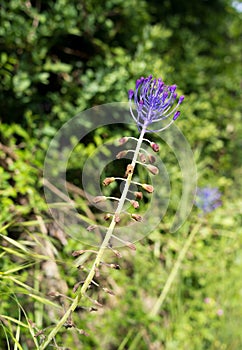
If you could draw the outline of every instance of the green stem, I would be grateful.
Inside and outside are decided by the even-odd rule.
[[[138,332],[134,338],[129,348],[127,349],[130,350],[134,350],[138,349],[138,346],[141,339],[142,338],[141,333],[142,332]]]
[[[119,203],[112,220],[102,243],[97,254],[94,262],[85,281],[80,290],[67,311],[65,313],[56,325],[48,335],[44,342],[40,345],[39,350],[43,350],[45,349],[68,320],[79,304],[80,300],[84,296],[92,281],[96,271],[102,259],[105,250],[108,246],[109,242],[111,238],[116,224],[115,219],[116,215],[120,214],[123,208],[132,178],[133,172],[128,175]],[[139,153],[142,143],[146,129],[146,126],[144,126],[140,134],[133,157],[131,164],[134,170]]]

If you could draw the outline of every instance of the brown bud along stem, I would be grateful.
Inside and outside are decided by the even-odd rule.
[[[103,180],[103,185],[106,186],[107,186],[111,183],[115,181],[115,178],[113,177],[108,177]]]
[[[109,213],[107,213],[106,215],[105,213],[104,220],[107,221],[113,216]]]
[[[128,151],[121,151],[116,155],[116,159],[120,159],[125,157],[127,155]]]
[[[93,198],[93,202],[96,203],[102,202],[106,201],[107,197],[105,196],[97,196]]]
[[[129,177],[127,176],[133,174],[134,168],[131,164],[128,164],[126,169],[125,176],[125,177]]]
[[[142,184],[142,188],[148,192],[151,193],[153,193],[154,189],[152,185],[146,184]]]
[[[150,173],[154,174],[152,175],[157,175],[159,173],[159,169],[155,166],[150,164],[149,163],[146,167]]]
[[[159,148],[160,149],[158,144],[157,144],[153,142],[150,143],[152,144],[150,144],[154,152],[159,152]]]
[[[123,137],[119,139],[119,141],[120,145],[121,145],[125,144],[128,140],[128,137]]]
[[[142,220],[142,216],[137,214],[131,214],[131,217],[136,221],[141,222]]]
[[[136,209],[139,208],[139,203],[138,202],[134,200],[130,200],[131,205]]]
[[[146,163],[146,155],[142,153],[139,155],[140,160],[142,163]]]
[[[121,219],[120,220],[120,216],[116,214],[115,217],[115,222],[118,223],[119,223]]]
[[[150,163],[153,164],[157,161],[156,160],[155,156],[154,156],[150,154],[149,154],[148,158]]]
[[[143,198],[143,193],[141,192],[134,192],[135,197],[140,200],[144,199]]]

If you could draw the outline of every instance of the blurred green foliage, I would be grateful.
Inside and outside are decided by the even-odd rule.
[[[164,220],[154,232],[137,245],[137,252],[122,248],[123,259],[119,260],[107,252],[107,261],[119,263],[122,270],[101,270],[100,283],[114,290],[116,296],[108,296],[98,289],[92,291],[105,306],[93,314],[80,309],[74,319],[78,329],[83,329],[90,335],[86,337],[75,330],[64,330],[55,340],[60,347],[95,349],[131,349],[134,336],[138,331],[143,335],[138,349],[189,349],[236,350],[242,347],[241,325],[242,303],[241,269],[242,265],[241,198],[241,137],[242,133],[241,112],[241,15],[232,5],[230,0],[197,1],[155,0],[107,0],[100,2],[96,0],[68,0],[45,1],[2,0],[1,7],[0,47],[1,108],[0,121],[0,231],[1,235],[0,288],[1,297],[0,320],[0,347],[5,349],[37,349],[42,335],[36,338],[34,334],[57,321],[63,311],[61,307],[68,301],[65,297],[52,297],[47,294],[53,290],[73,298],[72,286],[83,277],[83,272],[77,271],[71,252],[83,248],[81,244],[67,237],[53,222],[47,210],[43,194],[42,173],[45,155],[50,141],[60,127],[79,112],[98,104],[127,101],[127,90],[134,87],[136,78],[153,74],[169,84],[176,83],[180,92],[186,96],[178,124],[191,146],[197,163],[199,186],[217,186],[223,194],[223,206],[207,216],[183,264],[180,272],[159,315],[151,319],[148,313],[159,295],[180,250],[193,225],[202,218],[195,208],[189,219],[177,233],[169,234],[169,226],[173,213],[173,203]],[[113,129],[110,136],[108,129],[103,128],[94,132],[77,147],[70,164],[68,181],[80,186],[76,170],[83,166],[85,160],[106,137],[118,138],[134,130]],[[164,147],[160,155],[168,168],[175,200],[180,190],[175,161]],[[77,201],[82,214],[92,219],[91,209],[75,188],[72,194]],[[87,269],[92,257],[87,253],[81,262]]]

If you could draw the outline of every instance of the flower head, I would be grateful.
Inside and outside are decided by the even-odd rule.
[[[150,76],[146,78],[142,77],[136,81],[136,86],[135,90],[129,90],[128,95],[130,103],[130,111],[133,118],[137,124],[139,129],[145,127],[147,132],[152,132],[161,131],[167,128],[179,117],[180,113],[177,109],[184,100],[184,96],[182,96],[178,99],[176,91],[176,85],[167,86],[161,79],[153,79],[151,74]],[[150,125],[161,121],[166,119],[170,118],[169,123],[158,129],[149,128]],[[132,108],[132,102],[133,100],[136,108],[136,112],[134,115]]]
[[[218,317],[219,316],[223,316],[224,312],[223,309],[218,309],[217,312]]]
[[[196,197],[195,205],[205,213],[208,213],[212,211],[218,207],[221,206],[221,202],[220,197],[221,199],[221,194],[217,188],[213,188],[205,187],[203,188],[198,188],[197,193],[197,199]]]

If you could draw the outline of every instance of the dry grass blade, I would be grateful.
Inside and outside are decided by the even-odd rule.
[[[61,309],[63,308],[59,305],[43,297],[33,294],[29,293],[31,294],[28,294],[29,296],[38,301],[42,303],[43,304],[47,305],[60,309]]]
[[[0,236],[10,244],[16,247],[19,250],[16,250],[12,248],[3,246],[3,244],[1,247],[3,250],[14,256],[18,256],[18,257],[23,259],[26,260],[27,258],[28,257],[35,260],[48,260],[51,258],[48,256],[36,253],[27,248],[24,244],[9,237],[0,234]],[[27,242],[26,240],[26,244],[30,244]]]
[[[4,315],[1,314],[0,317],[0,319],[5,319],[14,323],[20,326],[25,328],[29,328],[28,325],[27,325],[21,321],[10,316]]]
[[[25,291],[22,291],[22,293],[24,293],[45,305],[49,305],[56,308],[61,309],[61,306],[41,296],[37,295],[35,289],[20,281],[16,278],[12,276],[3,276],[2,279],[8,279],[20,286],[24,288],[27,292],[26,294]]]
[[[3,232],[13,224],[15,222],[10,222],[4,226],[0,228],[0,232]]]
[[[20,250],[27,254],[29,254],[29,250],[22,244],[18,241],[11,238],[7,236],[5,236],[1,234],[0,233],[0,237],[1,237],[12,245],[13,245]],[[4,246],[3,248],[5,248]]]
[[[1,246],[2,249],[8,253],[14,256],[16,256],[23,259],[26,259],[26,254],[22,253],[17,250],[12,249],[12,248]]]
[[[2,326],[5,337],[5,338],[7,345],[7,349],[10,350],[10,347],[8,335],[4,325],[3,322],[2,323],[0,318],[0,323],[1,321],[0,325]]]
[[[15,339],[17,340],[14,345],[14,350],[17,350],[18,346],[17,347],[17,341],[19,344],[20,338],[20,329],[21,329],[19,324],[17,324],[16,333]],[[19,322],[21,318],[21,312],[19,308],[19,320],[18,318]]]
[[[7,275],[9,276],[2,276],[2,279],[8,280],[13,282],[18,285],[24,288],[24,290],[26,290],[30,292],[34,292],[35,290],[33,288],[22,282],[17,278],[13,277],[15,276],[11,276]]]
[[[30,333],[32,337],[33,342],[35,343],[36,349],[40,348],[39,347],[38,342],[35,336],[35,332],[30,321],[29,320],[26,313],[24,309],[21,305],[16,297],[15,298],[16,302],[23,313],[27,323],[29,330]]]
[[[17,266],[11,269],[7,270],[3,272],[0,272],[0,276],[1,274],[4,275],[8,275],[18,271],[23,270],[34,265],[35,264],[33,261],[32,263],[24,264],[23,264],[19,266]]]

